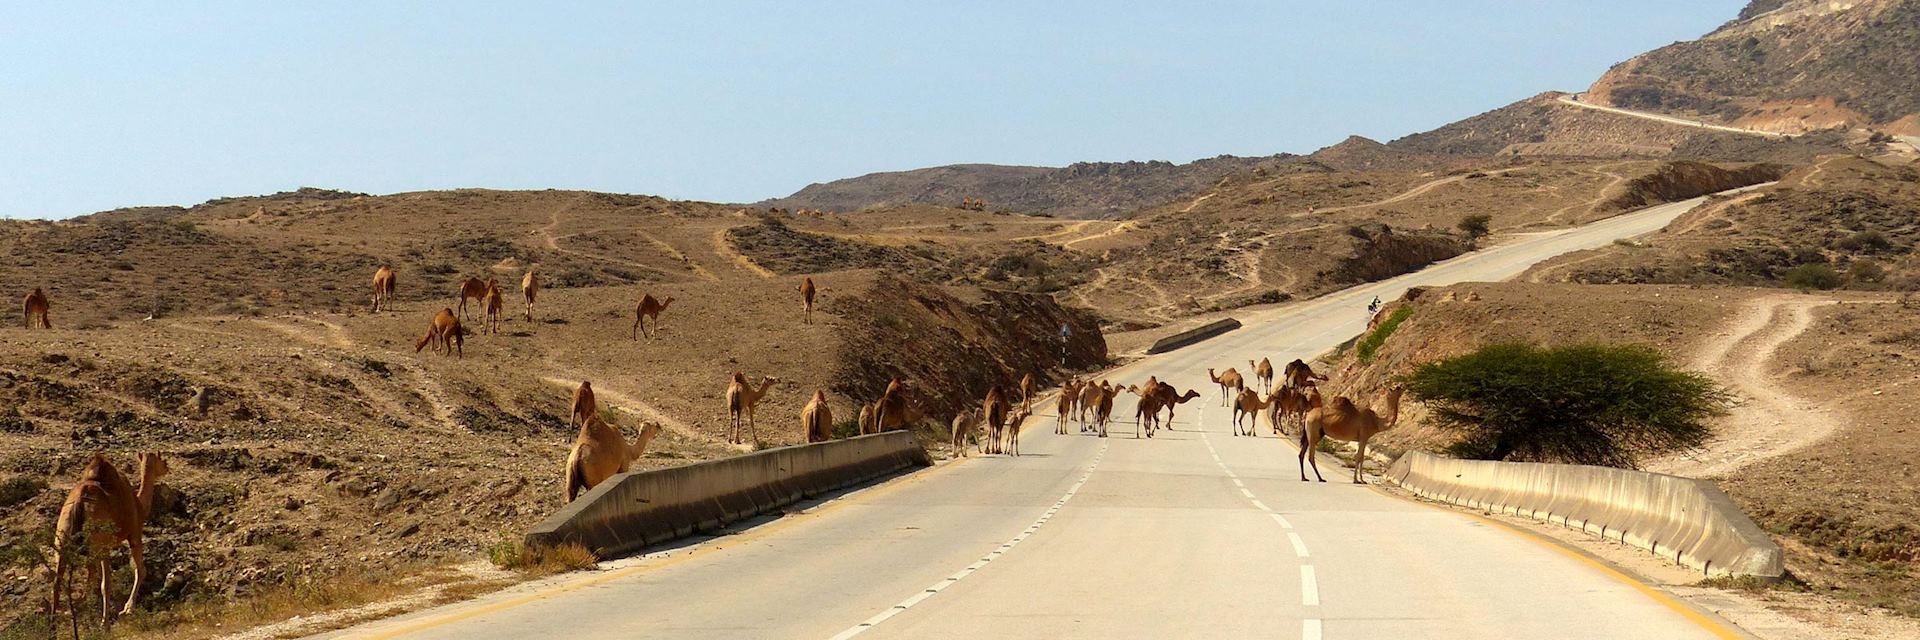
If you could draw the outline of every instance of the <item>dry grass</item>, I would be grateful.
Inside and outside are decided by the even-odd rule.
[[[500,540],[488,549],[488,559],[497,567],[518,571],[528,577],[537,577],[578,570],[588,570],[596,568],[598,559],[590,550],[576,543],[570,543],[557,546],[529,545],[521,538],[504,533]]]

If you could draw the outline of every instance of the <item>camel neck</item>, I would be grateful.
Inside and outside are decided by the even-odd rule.
[[[136,489],[136,500],[139,511],[139,519],[144,521],[151,511],[153,501],[157,491],[158,482],[143,465],[140,471],[140,483]]]

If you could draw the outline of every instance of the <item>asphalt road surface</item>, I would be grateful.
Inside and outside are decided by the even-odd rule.
[[[1235,437],[1205,367],[1245,366],[1248,359],[1310,359],[1362,331],[1370,299],[1395,300],[1408,286],[1503,280],[1548,257],[1654,231],[1698,203],[1699,199],[1649,209],[1570,230],[1524,236],[1405,276],[1278,308],[1241,314],[1244,328],[1191,347],[1137,361],[1105,377],[1131,384],[1153,375],[1203,396],[1180,407],[1173,429],[1150,439],[1134,439],[1131,395],[1119,396],[1110,438],[1053,434],[1051,406],[1027,424],[1022,457],[979,457],[920,471],[737,533],[619,563],[616,568],[527,584],[479,599],[347,629],[333,636],[433,638],[1184,638],[1741,638],[1724,622],[1569,551],[1465,513],[1407,501],[1350,482],[1350,469],[1323,463],[1328,483],[1300,482],[1295,450],[1262,426],[1257,438]]]

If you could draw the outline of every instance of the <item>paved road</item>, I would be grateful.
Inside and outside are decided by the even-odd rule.
[[[1654,113],[1631,110],[1579,100],[1582,94],[1572,94],[1560,97],[1560,102],[1573,106],[1673,124],[1739,134],[1752,135],[1778,139],[1793,137],[1783,133],[1712,124],[1701,121]]]
[[[1700,200],[1653,208],[1573,230],[1527,236],[1408,275],[1287,307],[1244,314],[1244,329],[1186,349],[1138,361],[1110,375],[1115,381],[1136,382],[1151,374],[1206,394],[1181,408],[1175,430],[1149,440],[1134,439],[1129,423],[1117,423],[1110,438],[1053,435],[1047,415],[1028,425],[1022,458],[976,458],[923,471],[740,533],[597,573],[513,589],[482,599],[347,630],[342,636],[434,638],[807,638],[1044,637],[1503,638],[1732,638],[1719,622],[1578,556],[1459,512],[1418,504],[1344,482],[1348,470],[1326,465],[1327,484],[1300,482],[1293,448],[1273,436],[1235,438],[1203,367],[1237,365],[1262,355],[1279,362],[1316,355],[1361,330],[1370,297],[1392,300],[1409,286],[1509,278],[1544,258],[1659,229]]]

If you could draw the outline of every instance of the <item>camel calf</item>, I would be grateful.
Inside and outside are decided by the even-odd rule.
[[[967,440],[974,425],[980,421],[977,410],[969,409],[956,415],[951,424],[951,445],[956,457],[967,457],[966,446]]]
[[[396,276],[390,267],[383,265],[376,270],[372,282],[372,307],[371,312],[378,313],[384,305],[391,311],[391,298],[394,293],[396,284]]]
[[[33,319],[37,314],[43,328],[51,329],[49,317],[50,303],[48,297],[41,288],[37,287],[26,295],[23,301],[23,312],[25,328],[31,329],[33,325]]]
[[[432,318],[428,332],[416,344],[416,354],[431,343],[435,352],[453,356],[457,348],[460,359],[464,357],[464,340],[465,330],[459,319],[451,308],[444,308]]]
[[[484,307],[489,334],[497,335],[499,333],[498,326],[499,318],[503,310],[504,305],[503,292],[496,282],[489,280],[488,289]]]
[[[803,324],[811,324],[811,315],[813,311],[817,289],[811,277],[805,277],[798,289],[802,296],[803,300]]]
[[[112,574],[109,564],[112,548],[124,542],[128,547],[132,578],[129,597],[120,612],[123,616],[134,611],[145,575],[142,534],[159,481],[170,469],[158,453],[140,453],[136,472],[141,484],[136,488],[101,454],[95,452],[63,503],[55,524],[53,593],[51,603],[53,610],[59,611],[61,595],[68,595],[69,606],[74,604],[70,592],[72,567],[66,554],[83,541],[91,552],[87,557],[89,582],[98,581],[103,628],[109,621],[110,582]]]
[[[1022,426],[1031,413],[1028,409],[1023,407],[1012,409],[1007,418],[1007,422],[1004,428],[1005,442],[1002,446],[1003,452],[1016,457],[1020,456],[1019,449],[1019,439]]]
[[[529,322],[533,322],[532,311],[540,285],[539,280],[531,267],[523,277],[521,285],[525,302],[525,319]]]
[[[832,415],[823,390],[817,390],[812,398],[802,411],[800,418],[803,433],[807,443],[825,442],[832,439]]]

